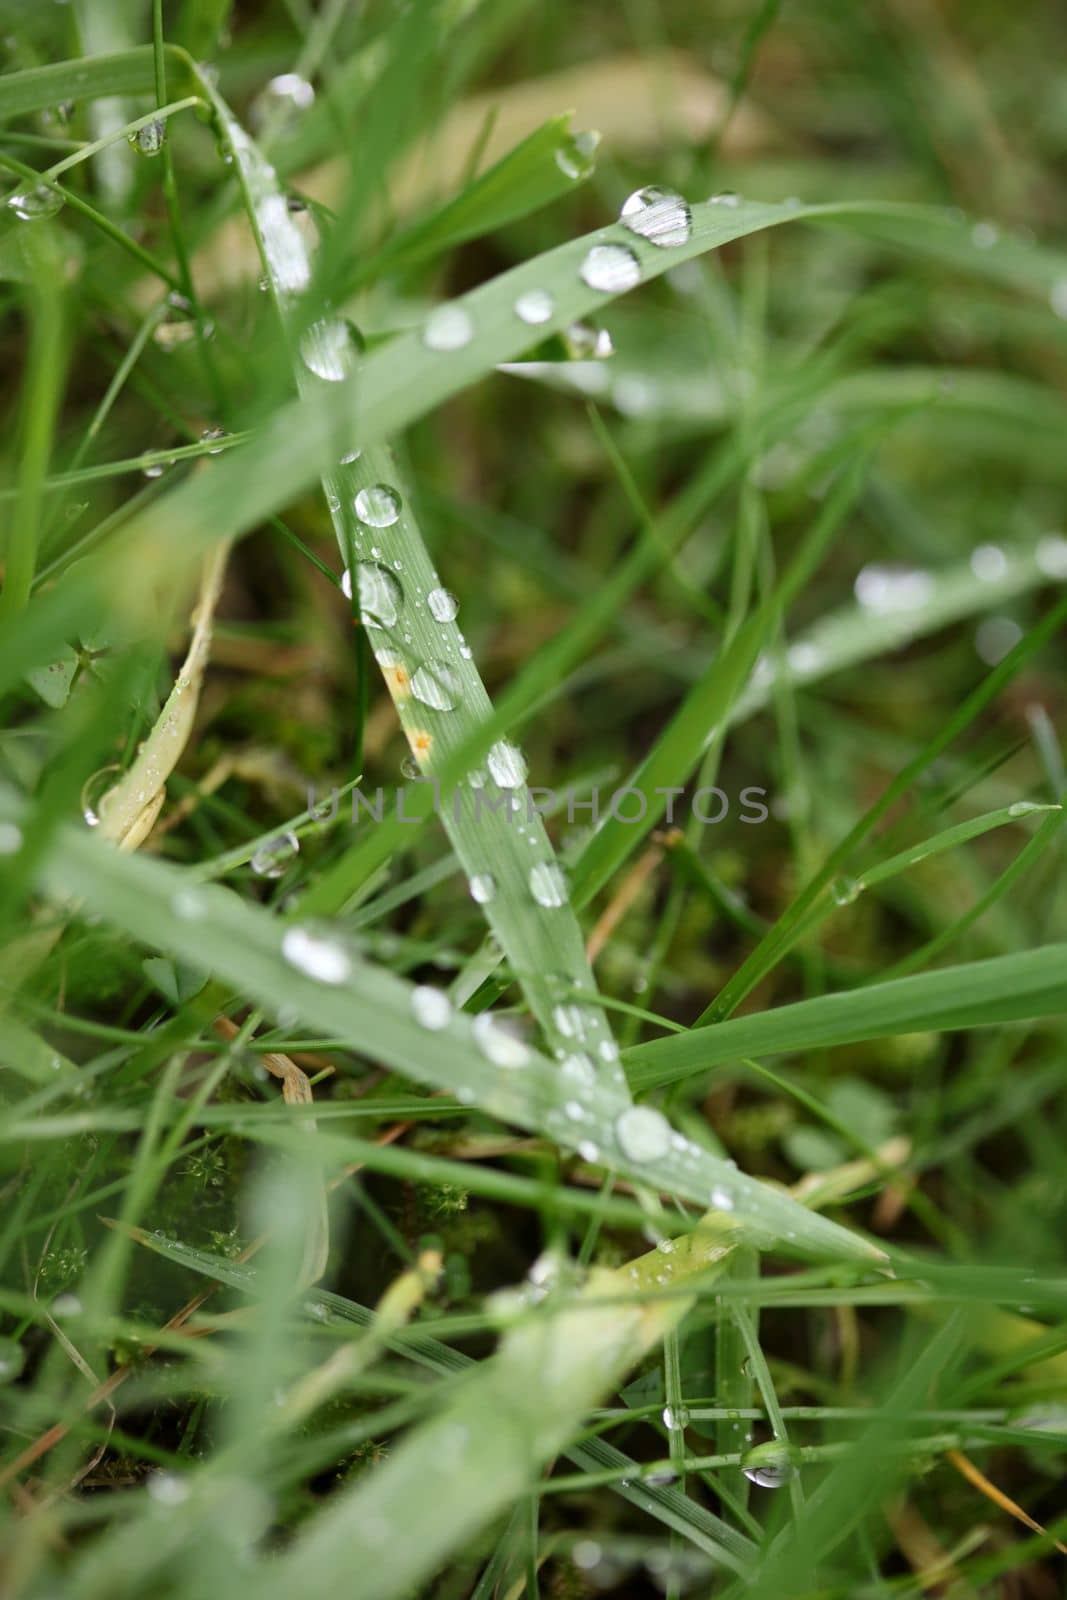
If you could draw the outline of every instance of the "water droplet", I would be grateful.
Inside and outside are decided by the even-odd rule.
[[[534,864],[529,873],[530,890],[535,901],[544,908],[560,907],[566,904],[568,899],[568,884],[562,868],[554,860]]]
[[[351,958],[335,934],[306,925],[297,925],[287,929],[283,935],[281,947],[283,958],[300,972],[323,983],[337,985],[345,982],[351,974]]]
[[[340,465],[350,465],[359,459],[362,453],[362,449],[358,447],[343,454],[340,458]]]
[[[561,1073],[565,1076],[588,1088],[592,1087],[595,1082],[595,1067],[591,1058],[583,1052],[575,1052],[564,1056],[560,1066]]]
[[[994,582],[1004,576],[1008,566],[1007,558],[1004,551],[998,546],[991,544],[981,544],[973,550],[970,559],[971,570],[980,581]]]
[[[509,1069],[523,1068],[529,1061],[530,1053],[525,1043],[502,1023],[487,1013],[482,1013],[473,1019],[472,1028],[476,1042],[486,1059],[498,1066]]]
[[[183,1503],[189,1498],[190,1490],[188,1485],[182,1477],[166,1471],[153,1471],[146,1477],[145,1486],[149,1497],[158,1504],[170,1508],[175,1507]]]
[[[864,567],[855,579],[854,590],[857,600],[863,609],[879,614],[908,612],[926,604],[932,596],[935,582],[930,574],[919,569],[874,563]]]
[[[525,759],[519,749],[508,741],[501,738],[492,745],[487,756],[487,764],[489,773],[500,788],[509,789],[519,788],[526,780],[527,771]]]
[[[1016,818],[1025,816],[1044,809],[1038,802],[1020,801],[1012,804],[1009,808],[1009,817]]]
[[[297,73],[290,72],[276,76],[269,81],[266,87],[266,92],[276,99],[287,103],[297,109],[306,109],[314,103],[315,91],[311,83]]]
[[[580,277],[590,288],[606,293],[618,294],[633,288],[641,281],[641,269],[635,253],[626,246],[611,243],[592,246],[580,266]]]
[[[719,205],[730,208],[737,208],[740,203],[740,196],[734,191],[723,191],[709,196],[708,204]]]
[[[1035,552],[1035,558],[1038,566],[1044,575],[1056,579],[1067,579],[1067,538],[1057,534],[1050,534],[1039,540]]]
[[[740,1463],[743,1474],[750,1481],[763,1488],[777,1488],[789,1482],[795,1475],[795,1466],[790,1448],[776,1439],[755,1447],[743,1456]]]
[[[552,1013],[553,1021],[557,1030],[563,1037],[584,1040],[596,1019],[596,1015],[590,1008],[577,1003],[569,1002],[554,1006]]]
[[[200,434],[200,442],[210,444],[215,441],[221,440],[227,437],[227,430],[221,427],[209,427]],[[222,446],[215,448],[209,448],[206,454],[213,455],[222,453]]]
[[[438,622],[445,623],[454,620],[458,613],[459,605],[458,601],[454,595],[444,588],[439,587],[430,590],[427,596],[427,607],[432,617]]]
[[[250,869],[257,875],[271,879],[281,878],[288,865],[299,852],[299,842],[296,835],[290,831],[286,831],[260,844],[250,858]]]
[[[710,1204],[712,1208],[725,1212],[733,1211],[735,1202],[732,1194],[725,1187],[717,1185],[712,1190],[710,1196]]]
[[[323,319],[311,324],[301,337],[299,346],[301,357],[307,369],[326,382],[343,382],[351,369],[355,354],[349,324],[339,319]]]
[[[394,525],[400,516],[402,501],[396,490],[387,484],[380,483],[360,490],[355,497],[354,509],[361,522],[376,528],[384,528]]]
[[[80,1316],[84,1310],[83,1305],[78,1296],[72,1293],[63,1293],[56,1297],[50,1308],[53,1317],[60,1320],[68,1319]]]
[[[655,186],[649,186],[637,190],[630,194],[622,206],[619,220],[623,225],[655,246],[662,247],[680,246],[688,241],[691,231],[691,213],[688,204],[680,195]]]
[[[21,847],[23,840],[22,832],[18,825],[9,821],[1,821],[0,826],[0,856],[15,854]]]
[[[29,221],[38,220],[53,216],[64,206],[64,195],[44,183],[30,188],[20,190],[10,196],[6,204],[19,220]]]
[[[426,706],[439,711],[452,711],[459,704],[461,697],[461,686],[458,674],[447,662],[431,659],[418,666],[412,673],[410,681],[411,692],[416,699]]]
[[[1067,320],[1067,275],[1058,279],[1052,284],[1049,294],[1049,304],[1054,314],[1061,319]]]
[[[1023,636],[1023,629],[1012,619],[1001,615],[982,619],[975,632],[975,650],[981,660],[989,665],[996,665],[1015,648]]]
[[[439,352],[451,352],[465,347],[473,337],[473,323],[469,313],[461,304],[447,303],[435,308],[428,316],[422,334],[423,342],[427,348]]]
[[[607,329],[598,329],[582,322],[575,322],[568,326],[564,335],[564,339],[569,357],[574,361],[592,360],[606,360],[615,353],[610,334]],[[605,378],[604,373],[595,373],[596,378]]]
[[[24,1352],[18,1341],[8,1337],[0,1337],[0,1384],[11,1382],[21,1373],[24,1363]]]
[[[976,248],[985,250],[991,248],[999,241],[999,230],[996,224],[987,220],[982,220],[974,224],[971,230],[971,242]]]
[[[396,624],[400,607],[403,602],[403,591],[400,582],[391,570],[378,562],[360,562],[357,567],[357,578],[360,613],[365,617],[373,619],[382,626],[391,627]],[[346,571],[342,578],[342,590],[347,598],[352,599],[351,575]],[[395,662],[378,656],[379,664],[384,667],[401,665],[399,654]]]
[[[642,1105],[629,1107],[620,1114],[615,1123],[615,1132],[621,1152],[629,1161],[644,1162],[661,1159],[669,1151],[671,1128],[665,1117],[653,1107]]]
[[[556,150],[555,159],[559,170],[572,181],[579,181],[587,178],[593,173],[595,162],[595,153],[600,141],[599,132],[582,130],[568,136]]]
[[[411,1004],[413,1016],[419,1025],[431,1031],[439,1031],[447,1027],[452,1015],[452,1004],[447,994],[431,985],[422,985],[412,989]]]
[[[494,877],[488,873],[473,875],[469,881],[469,890],[472,898],[479,904],[487,904],[495,897],[497,885]]]
[[[184,921],[196,921],[206,913],[207,904],[202,894],[191,888],[182,888],[175,893],[170,904],[175,916]]]
[[[683,1406],[675,1408],[668,1405],[664,1407],[662,1414],[662,1420],[666,1428],[670,1431],[681,1431],[689,1424],[690,1416],[688,1409]]]
[[[528,325],[537,326],[548,322],[552,317],[555,307],[555,297],[547,290],[534,288],[521,294],[514,303],[514,311],[519,320]]]
[[[831,885],[831,896],[837,906],[847,906],[856,900],[860,892],[860,885],[856,879],[846,876],[842,876],[835,879]]]
[[[581,1140],[576,1147],[580,1158],[590,1164],[597,1164],[600,1159],[600,1151],[598,1146],[593,1140]]]
[[[154,119],[129,135],[129,143],[140,154],[147,157],[155,157],[161,153],[167,137],[165,122],[161,119]]]

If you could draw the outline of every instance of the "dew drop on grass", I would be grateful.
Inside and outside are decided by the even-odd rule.
[[[361,522],[376,528],[390,527],[398,521],[402,503],[399,493],[388,484],[381,483],[361,489],[354,498],[354,509]]]
[[[419,1025],[431,1031],[439,1031],[447,1027],[452,1015],[452,1005],[447,993],[430,985],[420,985],[413,989],[411,997],[412,1014]]]
[[[971,230],[971,242],[976,248],[984,250],[992,248],[999,241],[999,230],[996,224],[987,220],[982,220],[974,224]]]
[[[52,217],[64,206],[64,196],[57,190],[43,184],[20,190],[11,195],[6,203],[8,207],[20,221],[31,221]]]
[[[487,904],[492,901],[495,896],[497,887],[494,877],[488,873],[483,873],[472,876],[469,881],[469,891],[475,902],[479,904]]]
[[[1007,811],[1011,818],[1019,818],[1043,810],[1043,806],[1036,802],[1026,801],[1020,801],[1012,804]]]
[[[778,1488],[789,1482],[795,1476],[795,1467],[789,1448],[778,1441],[770,1441],[750,1449],[741,1459],[741,1470],[748,1480],[763,1488]]]
[[[461,687],[458,675],[446,661],[432,659],[421,664],[412,672],[410,681],[411,693],[419,702],[434,710],[443,711],[453,711],[461,701]]]
[[[427,598],[427,606],[432,618],[441,623],[446,623],[454,620],[458,613],[459,603],[455,596],[447,590],[440,586],[429,591]]]
[[[529,873],[530,891],[535,901],[544,908],[556,908],[566,905],[568,898],[568,887],[565,875],[561,867],[554,860],[534,864]]]
[[[493,1064],[508,1069],[518,1069],[526,1066],[530,1058],[530,1052],[521,1038],[487,1013],[482,1013],[473,1020],[472,1029],[475,1040],[484,1057]]]
[[[732,1193],[721,1185],[716,1185],[712,1190],[710,1196],[710,1204],[712,1208],[725,1212],[733,1211],[735,1202]]]
[[[351,974],[351,958],[342,943],[331,933],[308,926],[297,925],[287,929],[282,939],[281,949],[283,957],[292,967],[317,981],[332,985],[344,983]]]
[[[857,600],[863,609],[876,614],[908,612],[925,605],[933,595],[934,581],[930,574],[920,569],[873,563],[862,568],[855,581],[854,592]]]
[[[24,1353],[22,1347],[18,1341],[9,1337],[0,1337],[0,1384],[11,1382],[19,1376],[24,1364]]]
[[[1,821],[0,826],[0,857],[15,854],[21,847],[23,840],[22,832],[18,825],[9,821]]]
[[[200,436],[200,442],[210,445],[227,437],[227,430],[216,426],[204,429]],[[208,448],[207,455],[217,455],[222,453],[222,445],[215,448]]]
[[[516,299],[514,306],[515,315],[526,325],[537,326],[548,322],[552,317],[555,307],[554,297],[549,291],[535,288],[525,292]]]
[[[1058,534],[1049,534],[1040,539],[1036,547],[1035,556],[1038,567],[1045,576],[1056,579],[1067,579],[1067,539]]]
[[[181,1476],[165,1471],[153,1471],[148,1475],[145,1485],[149,1497],[159,1505],[170,1508],[177,1507],[188,1499],[190,1492],[189,1486]]]
[[[980,659],[988,665],[996,665],[1015,648],[1023,636],[1023,629],[1012,618],[1003,616],[986,617],[979,623],[975,633],[975,649]]]
[[[578,1153],[583,1160],[590,1164],[598,1164],[600,1157],[600,1150],[597,1144],[590,1140],[583,1140],[578,1143],[577,1148]]]
[[[740,196],[734,191],[723,191],[709,196],[708,204],[720,205],[729,208],[736,208],[740,203]]]
[[[987,543],[977,546],[972,552],[970,559],[971,570],[980,581],[995,582],[1004,576],[1008,567],[1008,561],[1004,551],[999,546]]]
[[[590,288],[606,293],[618,294],[635,287],[641,281],[641,269],[636,254],[626,246],[608,243],[593,246],[586,255],[580,267],[580,277]]]
[[[299,347],[302,360],[309,371],[324,381],[342,382],[350,372],[355,353],[350,328],[344,321],[335,318],[320,320],[311,324],[301,337]]]
[[[665,1117],[654,1107],[639,1105],[629,1107],[620,1114],[615,1123],[615,1133],[621,1151],[627,1159],[636,1162],[657,1161],[667,1154],[670,1147],[671,1128]]]
[[[681,1431],[689,1424],[690,1416],[688,1409],[681,1406],[676,1408],[669,1405],[664,1407],[662,1414],[662,1420],[665,1427],[670,1431]]]
[[[1056,279],[1050,288],[1049,299],[1050,308],[1057,317],[1067,321],[1067,276]]]
[[[259,876],[271,879],[281,878],[289,864],[299,852],[299,841],[293,832],[288,830],[265,841],[257,847],[250,859],[251,870]]]
[[[563,337],[568,356],[574,361],[591,360],[606,360],[614,354],[614,348],[610,333],[604,328],[597,329],[583,322],[575,322],[568,326]],[[598,378],[604,374],[596,374]]]
[[[501,739],[492,744],[487,755],[487,765],[490,776],[500,788],[513,789],[520,787],[525,781],[527,773],[527,766],[521,751],[507,740]]]
[[[141,156],[154,157],[160,155],[166,140],[166,123],[161,119],[154,119],[129,135],[129,143]]]
[[[860,892],[860,885],[855,878],[842,876],[835,879],[831,885],[831,896],[835,904],[842,907],[851,904],[857,899]]]
[[[297,73],[291,72],[274,76],[266,86],[266,94],[276,100],[287,104],[295,109],[301,110],[309,108],[315,100],[315,90],[310,82]]]
[[[564,176],[573,181],[579,181],[589,177],[593,173],[595,162],[595,153],[600,141],[599,133],[592,130],[582,130],[566,137],[556,150],[555,157],[557,166]]]
[[[362,451],[361,447],[356,447],[343,454],[340,458],[340,465],[350,465],[360,458]]]
[[[358,562],[357,569],[358,596],[361,615],[387,627],[395,626],[403,601],[403,590],[399,580],[391,570],[379,562]],[[346,572],[342,581],[342,588],[347,598],[351,599],[351,576]]]
[[[679,195],[656,186],[648,186],[632,192],[622,206],[619,220],[626,227],[656,247],[673,247],[685,244],[691,235],[691,213],[687,202]]]
[[[428,316],[422,334],[423,342],[428,349],[439,352],[451,352],[462,348],[469,344],[473,336],[473,323],[469,313],[463,306],[453,303],[437,306]]]
[[[560,1064],[561,1074],[586,1088],[591,1088],[595,1082],[595,1069],[594,1064],[590,1057],[583,1052],[574,1052],[565,1056]]]

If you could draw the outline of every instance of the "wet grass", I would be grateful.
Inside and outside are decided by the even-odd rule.
[[[598,7],[538,34],[528,7],[137,6],[86,4],[11,19],[12,71],[1,82],[0,289],[10,370],[0,605],[0,1138],[4,1154],[0,1353],[5,1593],[431,1596],[1042,1594],[1056,1584],[1067,1522],[1054,1490],[1067,1438],[1061,1093],[1067,921],[1061,878],[1064,414],[1067,260],[1056,233],[1055,22],[916,11],[729,5],[714,28],[670,7],[630,19]]]

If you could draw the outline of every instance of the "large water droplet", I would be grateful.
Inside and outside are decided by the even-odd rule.
[[[548,322],[552,317],[555,307],[554,296],[547,290],[535,288],[525,292],[516,299],[514,306],[515,313],[519,320],[528,325],[535,326]]]
[[[529,873],[530,890],[535,902],[546,908],[560,907],[566,904],[568,899],[568,884],[562,868],[554,860],[534,864]]]
[[[795,1467],[791,1451],[788,1446],[776,1440],[754,1447],[741,1458],[741,1469],[745,1477],[760,1487],[777,1488],[789,1482],[795,1475]]]
[[[860,892],[860,885],[855,878],[845,876],[841,876],[833,880],[831,887],[831,895],[836,905],[841,906],[847,906],[856,900]]]
[[[418,666],[411,675],[410,685],[413,696],[424,705],[439,711],[454,710],[461,700],[461,686],[458,674],[447,662],[431,659]]]
[[[412,1012],[418,1024],[431,1031],[439,1031],[447,1027],[452,1015],[452,1005],[448,996],[441,990],[429,985],[422,985],[413,989],[411,997]]]
[[[688,241],[691,231],[691,213],[688,204],[680,195],[655,186],[649,186],[633,192],[622,205],[619,222],[655,246],[662,247],[680,246]]]
[[[147,157],[154,157],[160,154],[166,141],[166,123],[161,119],[154,119],[129,135],[129,143],[140,154]]]
[[[334,382],[343,381],[351,369],[355,353],[350,330],[346,323],[338,319],[323,319],[310,325],[300,339],[300,354],[308,370],[325,381]]]
[[[492,901],[495,896],[497,887],[494,877],[489,873],[483,873],[472,876],[469,881],[469,889],[472,898],[479,904],[486,904]]]
[[[64,206],[64,195],[44,183],[31,188],[21,189],[10,196],[6,204],[19,220],[29,221],[38,220],[55,215]]]
[[[288,830],[260,844],[250,858],[250,869],[257,875],[271,879],[281,878],[288,865],[299,852],[299,841],[293,832]]]
[[[615,1123],[615,1133],[621,1151],[626,1158],[635,1162],[646,1162],[661,1159],[669,1151],[671,1128],[665,1117],[653,1107],[640,1105],[629,1107],[620,1114]]]
[[[518,1069],[524,1067],[530,1059],[530,1053],[525,1043],[502,1023],[487,1013],[481,1013],[473,1020],[472,1027],[475,1039],[484,1056],[493,1064],[508,1069]]]
[[[676,1408],[669,1406],[663,1408],[662,1419],[665,1427],[670,1431],[681,1431],[689,1424],[690,1416],[688,1409],[682,1405]]]
[[[473,323],[469,313],[463,306],[453,303],[437,306],[429,315],[424,326],[422,338],[427,348],[440,352],[451,352],[465,347],[473,336]]]
[[[977,546],[972,552],[970,559],[971,570],[980,581],[995,582],[1004,576],[1008,567],[1008,561],[1004,551],[999,546],[987,543]]]
[[[527,771],[525,759],[519,749],[508,741],[501,738],[492,745],[487,756],[488,770],[498,787],[508,789],[518,788],[525,782]]]
[[[854,592],[859,603],[865,610],[880,614],[911,611],[927,603],[934,592],[934,582],[930,574],[919,569],[879,564],[869,564],[862,569],[854,582]]]
[[[306,975],[326,984],[337,985],[345,982],[351,974],[351,960],[347,950],[336,934],[329,930],[306,925],[297,925],[287,929],[283,936],[281,948],[284,959],[292,966]]]
[[[557,166],[564,175],[573,181],[579,181],[590,176],[594,170],[596,150],[600,141],[599,133],[592,130],[583,130],[567,136],[557,149],[555,156]]]
[[[383,528],[395,525],[400,515],[402,502],[399,493],[388,484],[380,483],[360,490],[355,497],[354,508],[360,521],[372,527]]]
[[[427,595],[427,607],[432,617],[438,622],[445,623],[454,620],[458,613],[459,603],[455,596],[442,587],[431,589]]]
[[[361,614],[383,626],[391,627],[396,624],[403,597],[403,591],[399,580],[391,570],[380,562],[359,562],[357,569],[358,596]],[[347,598],[352,599],[351,575],[346,571],[342,578],[342,589]],[[380,665],[390,665],[379,657]]]
[[[619,294],[633,288],[641,281],[641,270],[636,254],[626,246],[615,244],[602,244],[591,247],[580,266],[580,276],[589,287],[605,293]]]

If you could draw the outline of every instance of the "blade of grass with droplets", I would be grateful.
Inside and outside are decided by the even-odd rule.
[[[356,452],[344,451],[323,482],[352,598],[423,779],[433,784],[492,714],[492,705],[458,623],[458,600],[440,583],[392,451],[382,443]],[[610,1082],[617,1093],[628,1094],[611,1028],[597,1001],[596,985],[563,871],[526,785],[526,764],[518,749],[503,738],[490,746],[485,767],[466,774],[466,782],[439,794],[438,813],[470,884],[470,891],[500,943],[535,1017],[554,1051]],[[312,264],[269,164],[216,93],[212,99],[233,152],[279,309],[290,322],[298,315],[299,294],[311,278]],[[305,391],[344,378],[352,358],[344,323],[314,323],[299,336],[298,382]],[[447,321],[428,327],[427,343],[446,347],[469,336],[464,313],[445,311]]]
[[[212,974],[273,1016],[286,1011],[418,1081],[449,1090],[493,1116],[543,1134],[561,1146],[644,1185],[726,1211],[759,1244],[779,1239],[798,1252],[871,1262],[882,1258],[878,1248],[683,1138],[652,1107],[633,1107],[611,1081],[575,1072],[582,1099],[579,1104],[557,1066],[517,1042],[488,1019],[453,1013],[441,991],[423,989],[359,959],[333,925],[285,925],[220,887],[189,883],[188,876],[161,862],[117,852],[95,837],[68,828],[56,832],[50,857],[36,867],[39,886],[67,901],[73,896],[134,937]],[[0,789],[0,817],[18,823],[19,806],[14,796]]]
[[[956,1031],[1067,1014],[1067,945],[1056,944],[823,996],[699,1028],[631,1048],[625,1058],[631,1085],[640,1090],[683,1079],[720,1063],[763,1054],[798,1053],[906,1033]]]

